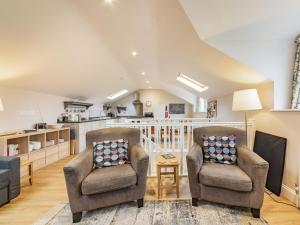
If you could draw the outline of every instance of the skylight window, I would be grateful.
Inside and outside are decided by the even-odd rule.
[[[188,86],[189,87],[194,89],[200,92],[202,92],[208,89],[208,87],[200,83],[185,75],[181,73],[177,76],[177,80],[182,83]]]
[[[113,100],[127,93],[129,91],[125,89],[122,90],[109,96],[107,96],[107,99],[112,100]]]

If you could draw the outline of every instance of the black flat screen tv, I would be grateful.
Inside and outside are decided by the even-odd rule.
[[[172,114],[185,114],[185,104],[169,104],[169,113]]]
[[[279,196],[281,192],[282,181],[284,169],[285,158],[287,139],[285,138],[266,133],[260,131],[256,131],[255,137],[254,148],[254,152],[256,153],[264,159],[269,163],[269,168],[267,177],[266,188],[275,194]]]

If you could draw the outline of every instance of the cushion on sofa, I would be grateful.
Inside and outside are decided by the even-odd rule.
[[[81,188],[82,194],[87,195],[102,193],[110,191],[117,190],[136,185],[137,181],[137,177],[136,173],[130,164],[120,165],[111,167],[99,168],[95,169],[83,180]]]
[[[201,138],[203,138],[203,152],[204,160],[207,161],[220,163],[227,164],[236,164],[237,159],[236,152],[236,141],[235,143],[236,138],[234,135],[226,136],[207,136],[205,135]]]
[[[120,139],[118,140],[107,140],[99,142],[95,142],[93,143],[94,149],[94,165],[99,168],[104,167],[119,165],[125,164],[126,160],[128,160],[128,141],[126,140]]]
[[[252,190],[252,182],[249,176],[239,167],[235,165],[227,165],[216,163],[215,163],[208,162],[204,163],[199,173],[199,182],[202,184],[209,186],[217,187],[237,191],[247,192]]]

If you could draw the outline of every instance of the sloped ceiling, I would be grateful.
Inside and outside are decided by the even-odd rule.
[[[0,4],[0,85],[9,86],[65,96],[83,96],[89,98],[97,98],[104,101],[106,96],[124,88],[130,91],[151,87],[157,89],[161,88],[187,100],[194,101],[196,95],[206,98],[218,97],[238,89],[254,86],[258,83],[265,82],[267,78],[253,69],[228,56],[201,40],[179,2],[174,0],[115,0],[112,5],[106,4],[104,0],[91,0],[87,1],[77,0],[2,0]],[[210,87],[207,91],[200,94],[178,83],[175,78],[180,71]],[[135,58],[130,54],[133,50],[139,52]],[[215,31],[208,31],[209,35],[215,34]],[[142,71],[146,72],[145,76],[140,75]],[[150,84],[146,84],[146,80],[150,80]]]
[[[201,40],[217,49],[227,55],[237,60],[241,63],[249,66],[274,81],[275,95],[274,108],[289,108],[292,74],[295,48],[294,43],[296,36],[300,34],[300,16],[299,12],[300,6],[300,1],[296,0],[277,1],[271,0],[254,0],[250,1],[230,0],[223,1],[217,0],[201,0],[197,1],[189,0],[179,0]]]

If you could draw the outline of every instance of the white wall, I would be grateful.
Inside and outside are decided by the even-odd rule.
[[[292,82],[295,47],[293,40],[272,40],[268,41],[262,40],[232,40],[216,38],[208,41],[214,46],[245,64],[250,66],[274,81],[274,108],[279,109],[286,109],[291,107],[291,87]]]
[[[291,189],[282,189],[282,194],[292,201],[296,200],[294,198],[293,192],[295,184],[299,184],[299,174],[300,152],[299,138],[300,122],[300,112],[288,112],[270,111],[273,107],[273,102],[274,83],[269,83],[258,87],[259,96],[263,106],[263,110],[255,111],[248,113],[249,119],[254,119],[255,121],[256,130],[287,138],[287,146],[285,164],[283,180],[283,184]],[[228,95],[218,99],[218,114],[222,121],[239,121],[237,120],[243,121],[243,113],[231,112],[232,96]],[[292,193],[291,193],[286,190],[292,190]]]
[[[244,113],[242,112],[236,112],[232,111],[232,106],[233,94],[228,94],[230,95],[225,95],[225,96],[210,100],[217,100],[217,115],[218,121],[227,122],[237,122],[244,121]]]
[[[266,85],[258,88],[259,93],[264,109],[260,111],[254,112],[250,115],[256,122],[256,129],[260,131],[283,137],[287,138],[287,145],[285,163],[283,180],[283,184],[290,188],[294,191],[295,184],[299,184],[299,174],[300,152],[299,138],[300,122],[300,112],[271,111],[273,103],[273,97],[272,95],[273,89],[272,85]],[[283,195],[290,195],[284,191],[287,191],[283,189]],[[294,199],[288,198],[293,201]]]
[[[169,105],[169,103],[180,103],[185,104],[185,114],[183,115],[170,115],[171,118],[178,117],[190,117],[192,113],[193,107],[192,108],[193,105],[184,100],[177,97],[169,93],[162,90],[154,89],[142,89],[144,90],[139,90],[140,96],[140,100],[143,104],[144,110],[144,112],[153,112],[155,117],[159,118],[163,117],[166,104],[167,105]],[[112,106],[115,107],[118,105],[127,106],[127,110],[126,115],[136,115],[133,104],[132,103],[134,99],[134,95],[133,94],[125,97],[113,103]],[[151,107],[146,107],[146,101],[151,101],[152,104]]]
[[[34,124],[38,122],[56,123],[57,118],[60,113],[64,112],[63,103],[67,98],[59,96],[43,94],[41,93],[10,88],[0,87],[0,98],[2,99],[4,107],[4,111],[0,111],[0,131],[11,131],[16,130],[31,129]]]

